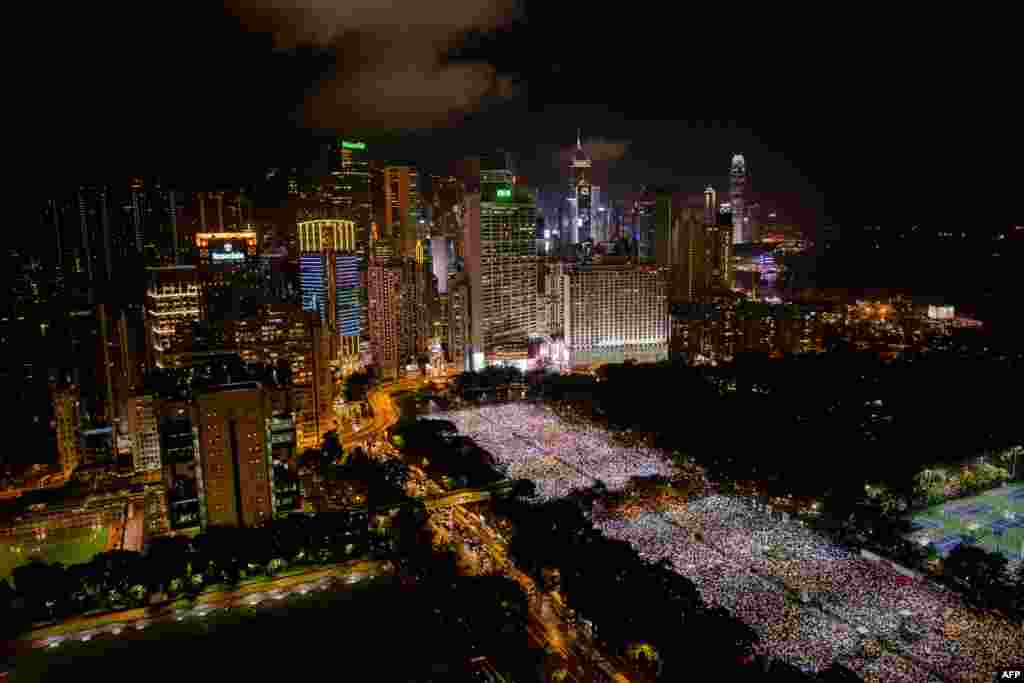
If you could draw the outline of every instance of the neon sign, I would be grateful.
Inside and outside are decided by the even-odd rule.
[[[362,142],[354,142],[342,140],[341,144],[343,149],[360,150],[366,150],[366,144]]]
[[[497,199],[510,199],[512,196],[512,190],[507,188],[503,189],[499,188],[496,192]]]

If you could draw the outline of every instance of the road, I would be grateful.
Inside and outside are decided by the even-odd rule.
[[[417,489],[447,506],[443,512],[435,509],[430,523],[437,542],[447,543],[455,540],[462,569],[469,573],[502,573],[519,583],[530,600],[528,632],[532,643],[550,653],[554,668],[565,668],[568,672],[567,681],[590,681],[602,679],[625,683],[631,680],[620,672],[628,667],[620,660],[610,660],[578,637],[573,626],[563,618],[564,608],[553,597],[538,590],[531,578],[519,571],[507,556],[505,539],[477,516],[467,511],[462,504],[484,499],[480,491],[454,492],[455,502],[446,496],[443,488],[429,479],[420,468],[412,466],[410,470],[418,484]],[[377,438],[380,433],[395,423],[399,417],[391,399],[391,393],[418,388],[428,381],[444,383],[457,373],[452,372],[446,378],[411,378],[377,386],[367,394],[375,415],[372,423],[343,441],[346,448]],[[398,453],[384,442],[373,451],[378,458],[399,457]],[[486,560],[479,554],[468,552],[466,540],[474,542],[483,550]],[[440,519],[451,520],[452,528],[440,523]]]
[[[442,513],[436,513],[430,521],[438,543],[453,543],[458,553],[460,569],[468,574],[500,573],[516,581],[530,600],[528,630],[531,641],[548,652],[554,659],[552,669],[565,668],[569,675],[567,680],[596,680],[599,669],[604,678],[621,683],[630,681],[619,670],[625,667],[604,657],[579,639],[573,627],[564,620],[557,598],[552,594],[539,591],[531,578],[516,568],[507,555],[504,537],[462,506],[454,506]],[[479,547],[480,551],[470,549],[471,544]]]
[[[23,651],[57,645],[63,640],[72,638],[87,640],[101,633],[119,634],[128,628],[143,629],[153,623],[181,620],[188,616],[203,616],[213,610],[257,605],[264,600],[281,599],[294,592],[303,593],[328,586],[332,582],[340,580],[353,583],[377,576],[393,573],[394,567],[388,562],[362,560],[267,581],[263,581],[227,591],[216,591],[202,594],[195,599],[187,609],[175,608],[177,599],[150,606],[91,616],[72,617],[58,625],[30,632],[14,643],[16,650]]]
[[[390,427],[398,421],[399,415],[390,395],[395,393],[417,389],[428,383],[445,384],[458,373],[452,372],[439,377],[426,377],[416,376],[377,385],[368,391],[367,396],[373,415],[371,422],[355,432],[343,436],[343,447],[350,448],[373,439],[386,429]]]

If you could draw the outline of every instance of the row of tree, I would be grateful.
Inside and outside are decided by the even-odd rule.
[[[477,396],[481,391],[492,390],[514,384],[526,383],[526,376],[517,366],[489,366],[478,372],[463,372],[456,376],[451,383],[451,389],[459,396],[465,398]]]
[[[395,552],[402,533],[422,515],[416,505],[398,507],[397,521],[386,536],[372,529],[368,512],[330,513],[315,516],[295,515],[252,528],[212,527],[193,539],[180,536],[154,538],[145,555],[130,551],[114,551],[98,554],[90,562],[66,567],[36,560],[13,570],[14,589],[5,581],[0,582],[0,608],[8,612],[0,622],[23,628],[37,621],[59,619],[97,609],[113,609],[147,604],[154,594],[195,594],[212,585],[233,584],[246,577],[262,575],[271,576],[287,566],[321,564],[342,561],[373,552],[389,554]]]
[[[761,356],[743,355],[728,367],[694,368],[669,363],[603,366],[596,377],[550,375],[544,378],[544,395],[555,400],[569,400],[614,428],[653,433],[665,450],[683,452],[709,469],[718,481],[763,481],[769,495],[824,496],[833,507],[851,509],[863,498],[866,484],[882,484],[895,495],[912,503],[916,474],[937,464],[957,465],[985,452],[1007,452],[1020,441],[1015,412],[1006,398],[1021,379],[1021,368],[997,362],[974,363],[938,357],[907,363],[885,364],[863,354],[829,355],[773,361]],[[999,478],[972,481],[976,489]],[[1010,463],[996,462],[997,466],[1008,470]]]
[[[428,536],[420,544],[415,537],[402,545],[421,551],[402,562],[403,571],[420,577],[412,590],[383,576],[357,591],[339,590],[316,593],[316,600],[291,599],[268,610],[234,609],[229,613],[127,633],[107,644],[66,642],[58,649],[18,657],[15,670],[19,680],[77,681],[94,678],[109,681],[134,680],[155,662],[170,661],[186,652],[197,661],[230,661],[232,673],[238,679],[281,680],[294,675],[295,657],[274,657],[273,652],[334,652],[342,642],[352,670],[372,670],[377,681],[463,680],[458,676],[469,659],[486,655],[507,678],[528,683],[544,683],[537,651],[529,649],[526,627],[527,601],[517,584],[501,577],[458,577],[454,558],[448,549],[432,550]],[[286,610],[287,628],[282,629],[278,615]],[[325,623],[342,625],[341,629],[323,627]]]
[[[682,679],[693,670],[693,659],[677,646],[679,642],[702,642],[701,665],[727,671],[747,654],[759,638],[753,630],[721,609],[712,609],[704,603],[694,583],[673,571],[667,563],[648,563],[628,543],[611,540],[596,530],[573,501],[565,500],[539,504],[513,499],[498,504],[497,512],[512,523],[513,533],[509,551],[517,566],[547,588],[560,588],[578,614],[593,624],[597,639],[613,652],[626,656],[639,652],[657,655],[644,657],[652,671],[660,668],[662,677],[668,680]]]

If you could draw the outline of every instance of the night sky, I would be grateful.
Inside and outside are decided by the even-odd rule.
[[[991,221],[1018,220],[1020,203],[1010,200],[1019,184],[1020,135],[1011,135],[1010,54],[994,19],[978,34],[968,18],[912,16],[834,13],[754,16],[738,5],[657,5],[494,0],[298,2],[235,2],[225,8],[205,3],[144,3],[130,7],[33,5],[35,17],[11,38],[8,89],[20,94],[9,152],[20,171],[15,182],[25,205],[67,183],[138,172],[188,184],[246,181],[260,176],[266,167],[304,165],[314,155],[316,138],[338,132],[368,140],[386,161],[412,161],[435,173],[463,154],[503,147],[520,153],[523,171],[533,183],[556,182],[559,147],[573,144],[578,125],[586,139],[597,138],[611,188],[673,182],[698,192],[709,181],[724,190],[730,157],[738,151],[747,157],[754,191],[782,195],[811,222],[913,222],[967,217]]]

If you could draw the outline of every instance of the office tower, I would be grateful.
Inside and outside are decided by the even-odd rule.
[[[118,420],[122,434],[127,418],[127,403],[135,386],[141,382],[146,355],[145,324],[141,312],[121,308],[118,316],[114,317],[114,307],[100,303],[97,307],[100,346],[97,361],[102,371],[98,378],[98,386],[102,391],[101,409],[96,416],[102,423],[111,424]]]
[[[449,266],[450,242],[450,238],[442,235],[434,235],[429,239],[432,267],[432,273],[437,280],[438,286],[438,294],[444,294],[447,292],[447,283]]]
[[[403,318],[404,311],[402,298],[403,288],[404,265],[401,260],[393,259],[386,261],[376,261],[368,268],[370,344],[374,363],[379,370],[382,377],[389,378],[397,377],[399,369],[407,360],[407,345],[404,341]]]
[[[193,266],[171,266],[147,269],[150,279],[146,292],[145,312],[147,335],[147,347],[150,359],[155,366],[160,367],[163,353],[185,340],[191,332],[191,328],[200,321],[202,291],[197,268]]]
[[[576,149],[570,167],[570,196],[572,204],[572,243],[590,242],[593,238],[592,232],[593,216],[592,186],[590,178],[591,163],[583,149],[579,132],[578,132]]]
[[[760,241],[760,223],[759,219],[760,211],[760,204],[753,196],[750,189],[750,177],[748,172],[746,177],[744,203],[743,232],[746,243],[755,243]]]
[[[655,266],[625,264],[579,265],[566,271],[562,276],[564,317],[564,337],[571,365],[590,365],[595,363],[618,362],[628,359],[643,361],[663,360],[667,357],[669,336],[668,299],[668,269]]]
[[[725,289],[732,289],[733,283],[733,241],[735,234],[734,227],[735,223],[730,202],[720,202],[718,210],[717,221],[720,239],[723,244],[721,250],[720,273],[721,281]]]
[[[634,247],[638,260],[647,263],[656,263],[657,227],[656,215],[657,209],[657,200],[656,193],[652,190],[645,188],[638,198],[634,200],[631,219],[634,227],[633,238],[635,243]]]
[[[495,160],[481,169],[481,194],[467,197],[466,228],[467,257],[466,262],[472,299],[472,352],[475,366],[480,357],[500,346],[526,347],[529,339],[535,332],[537,280],[536,245],[536,201],[531,189],[516,183],[506,161],[503,165]]]
[[[462,338],[464,366],[468,372],[483,369],[484,360],[483,324],[484,320],[482,291],[484,262],[482,256],[481,221],[481,196],[479,192],[470,192],[465,195],[463,212],[465,236],[463,240],[465,252],[464,271],[465,277],[465,292],[468,299],[464,308],[465,324],[465,334]]]
[[[79,388],[75,385],[64,385],[52,384],[51,391],[53,406],[54,421],[56,432],[59,463],[64,477],[69,477],[81,463],[81,421]]]
[[[131,263],[139,262],[138,258],[130,260],[134,238],[130,242],[123,225],[119,225],[114,214],[112,191],[108,186],[83,186],[78,189],[77,198],[85,274],[88,284],[89,304],[108,299],[115,282],[119,281],[123,287],[125,279],[122,272]]]
[[[129,408],[127,414],[127,430],[131,443],[132,464],[134,472],[148,472],[159,471],[162,465],[161,454],[161,442],[158,426],[159,401],[154,395],[143,394],[132,397],[129,401]]]
[[[342,217],[353,221],[356,226],[356,237],[357,251],[365,253],[369,240],[370,225],[373,221],[373,209],[371,191],[371,174],[366,142],[338,138],[332,146],[331,168],[330,172],[335,181],[334,186],[329,193],[330,201],[340,208]]]
[[[449,238],[458,238],[460,230],[459,210],[462,203],[463,185],[455,176],[433,176],[431,193],[432,223],[432,229],[431,238],[439,235]]]
[[[720,215],[717,194],[712,186],[708,186],[704,192],[704,212],[703,219],[705,239],[704,251],[705,257],[705,271],[707,275],[707,290],[731,289],[732,231],[731,222],[727,227],[723,227],[720,222]]]
[[[649,189],[648,194],[653,201],[654,214],[653,219],[653,263],[659,266],[667,267],[675,260],[670,252],[671,245],[671,234],[675,219],[676,200],[674,188],[659,187]]]
[[[354,370],[358,366],[361,346],[363,314],[362,296],[363,288],[361,279],[363,258],[356,254],[341,254],[336,257],[336,287],[339,346],[339,360],[346,371]]]
[[[383,169],[383,227],[385,235],[397,239],[400,255],[404,258],[413,258],[415,254],[415,245],[421,230],[421,207],[418,183],[418,174],[415,168],[407,166],[388,166]]]
[[[232,231],[228,232],[197,232],[194,237],[198,261],[198,272],[203,295],[201,301],[201,316],[203,320],[218,320],[228,317],[239,317],[265,297],[259,282],[260,263],[258,255],[258,234],[254,231]]]
[[[472,303],[470,292],[469,273],[456,273],[451,276],[448,288],[448,351],[449,359],[454,366],[467,371],[472,370]]]
[[[732,159],[730,174],[730,204],[732,212],[733,226],[733,243],[750,242],[746,219],[747,170],[744,158],[741,154],[735,154]]]
[[[447,292],[442,294],[438,293],[436,311],[433,317],[433,328],[432,332],[433,339],[437,340],[445,347],[449,347],[449,296]]]
[[[289,301],[294,295],[293,287],[287,274],[288,266],[288,251],[283,245],[279,244],[265,250],[260,254],[258,267],[260,280],[262,287],[270,299],[278,301]]]
[[[659,245],[664,251],[664,256],[658,258],[658,265],[668,268],[670,285],[669,290],[670,299],[674,301],[691,301],[708,288],[707,260],[709,255],[706,251],[707,238],[704,223],[704,199],[698,196],[692,197],[676,194],[659,198],[659,221],[667,218],[670,222],[667,240],[660,241]]]
[[[202,525],[204,529],[213,526],[252,527],[273,518],[271,452],[269,435],[270,411],[268,397],[260,384],[254,382],[229,385],[218,391],[199,395],[194,408],[198,430],[200,464],[199,473]]]
[[[241,270],[246,263],[250,262],[257,257],[258,249],[258,234],[254,231],[232,231],[228,232],[199,232],[194,235],[199,258],[199,264],[208,269],[214,269],[216,273]]]
[[[299,241],[299,272],[303,309],[310,311],[318,311],[325,321],[332,340],[332,358],[339,359],[343,352],[348,363],[358,356],[360,332],[357,328],[359,299],[359,257],[355,253],[355,225],[353,221],[336,219],[321,219],[301,222],[297,226]],[[339,296],[343,305],[339,307]]]
[[[159,266],[182,265],[186,249],[180,233],[180,226],[184,219],[183,212],[186,194],[182,192],[158,185],[156,189],[157,194],[155,224],[154,229],[149,233],[146,245],[147,252],[147,266]]]

